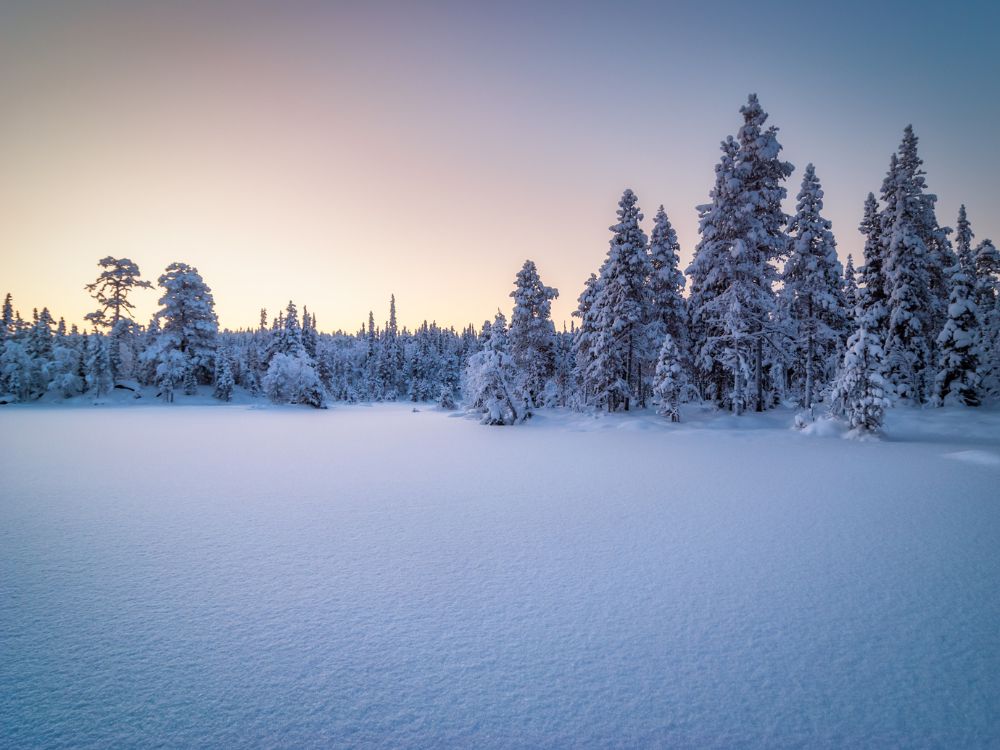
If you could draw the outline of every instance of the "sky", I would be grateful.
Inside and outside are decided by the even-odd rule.
[[[0,293],[10,292],[23,315],[43,305],[74,323],[95,306],[85,290],[103,256],[130,257],[154,283],[168,263],[179,260],[197,267],[213,290],[221,326],[253,327],[263,306],[274,314],[291,299],[316,313],[321,330],[356,330],[374,309],[376,321],[386,320],[389,295],[395,293],[401,324],[413,327],[425,319],[459,327],[510,310],[513,279],[526,258],[534,259],[544,282],[559,289],[552,317],[568,322],[584,282],[606,254],[617,203],[624,188],[636,190],[648,230],[661,202],[677,230],[685,267],[698,240],[696,206],[707,201],[721,140],[741,126],[739,107],[756,91],[796,171],[788,182],[790,212],[805,164],[815,163],[842,258],[862,253],[857,227],[865,195],[878,189],[905,125],[913,123],[941,224],[953,225],[960,203],[966,204],[977,239],[1000,238],[1000,127],[1000,60],[994,38],[1000,14],[996,3],[853,2],[827,3],[728,2],[572,3],[189,2],[1,0],[0,16]],[[155,311],[158,291],[137,291],[134,300],[141,323]]]

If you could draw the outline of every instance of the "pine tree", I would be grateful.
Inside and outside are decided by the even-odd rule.
[[[140,272],[137,264],[127,258],[118,259],[108,256],[99,261],[98,265],[103,269],[96,281],[85,286],[100,306],[98,310],[87,314],[85,318],[97,328],[103,327],[110,332],[123,317],[131,319],[134,306],[128,298],[129,294],[135,289],[152,289],[151,283],[140,278]]]
[[[274,341],[271,349],[272,355],[265,375],[262,380],[262,386],[265,392],[274,403],[304,404],[320,408],[324,406],[323,387],[315,368],[314,360],[309,355],[303,343],[303,330],[300,326],[296,306],[290,300],[282,318],[282,327],[274,333]]]
[[[618,223],[609,228],[613,233],[608,254],[602,267],[591,312],[595,330],[591,342],[592,350],[585,377],[596,396],[597,403],[612,411],[622,408],[627,412],[633,400],[642,405],[645,396],[642,378],[644,360],[650,356],[646,327],[650,317],[650,299],[647,281],[651,273],[646,236],[639,225],[643,217],[638,207],[636,195],[627,188],[619,202]]]
[[[50,370],[52,366],[54,338],[53,333],[54,323],[48,308],[43,308],[39,314],[37,310],[33,316],[34,321],[27,333],[25,345],[26,351],[31,361],[30,370],[22,375],[26,381],[32,395],[36,397],[45,393],[48,389],[51,381]]]
[[[573,378],[579,395],[579,406],[583,407],[593,403],[596,395],[594,387],[587,375],[595,353],[594,346],[597,332],[594,305],[599,287],[599,278],[591,272],[578,299],[578,309],[571,314],[582,321],[573,334],[572,345]]]
[[[89,349],[85,356],[85,362],[86,380],[89,392],[98,397],[104,397],[110,392],[113,382],[111,368],[109,344],[106,337],[96,334],[89,337]]]
[[[849,317],[855,315],[855,309],[860,301],[859,288],[857,282],[857,272],[854,266],[852,254],[848,254],[847,263],[845,264],[843,284],[843,293],[846,307]]]
[[[981,318],[980,369],[984,393],[996,398],[1000,398],[1000,254],[990,239],[986,239],[977,246],[974,254],[975,262],[975,299]]]
[[[14,324],[14,313],[12,303],[12,295],[7,292],[2,309],[2,315],[0,315],[0,344],[9,337],[13,337],[15,331]]]
[[[22,342],[11,336],[4,341],[2,351],[0,355],[0,380],[2,395],[12,396],[14,400],[23,402],[29,400],[32,396],[32,386],[30,379],[32,360]]]
[[[79,344],[79,338],[76,334],[67,335],[64,319],[60,318],[53,348],[50,376],[49,391],[58,393],[66,398],[82,394],[84,386],[82,354]]]
[[[935,400],[938,405],[954,402],[969,406],[979,406],[981,382],[978,374],[980,325],[979,313],[974,298],[973,280],[964,269],[960,261],[951,268],[951,288],[947,321],[937,340],[939,348],[937,377],[935,383]]]
[[[671,422],[680,422],[679,406],[683,392],[687,384],[680,352],[672,336],[668,333],[664,337],[657,362],[653,387],[653,392],[658,404],[658,414],[669,418]]]
[[[865,327],[868,321],[862,321],[861,326],[848,340],[843,362],[832,389],[831,398],[831,413],[846,419],[856,436],[876,434],[881,430],[885,411],[891,404],[890,398],[891,388],[885,376],[886,370],[885,355],[879,341],[878,333]]]
[[[864,265],[860,270],[862,282],[859,292],[858,310],[855,317],[864,317],[868,322],[868,329],[883,337],[887,324],[887,313],[886,282],[883,267],[883,248],[881,234],[881,219],[878,203],[874,195],[869,193],[865,202],[863,218],[859,226],[860,233],[865,237],[864,254]]]
[[[684,274],[678,269],[680,248],[675,232],[662,205],[660,205],[654,218],[654,225],[650,235],[649,250],[651,269],[650,283],[651,303],[650,339],[654,341],[662,341],[665,334],[669,334],[680,349],[687,348],[687,309],[683,294],[686,281]]]
[[[402,382],[402,376],[404,368],[404,355],[400,340],[397,322],[395,297],[391,294],[389,319],[379,342],[377,362],[377,382],[381,389],[381,399],[389,401],[396,401],[403,389]]]
[[[802,389],[802,405],[807,409],[812,409],[816,394],[829,380],[832,375],[830,364],[835,361],[846,337],[848,315],[841,282],[842,269],[838,259],[830,222],[822,216],[823,192],[813,165],[809,163],[805,170],[795,214],[788,226],[793,238],[791,252],[784,268],[782,295],[797,336],[797,373]]]
[[[230,353],[226,348],[216,352],[216,359],[215,386],[213,396],[217,399],[227,402],[231,401],[235,383],[232,370]]]
[[[490,338],[482,350],[470,358],[466,369],[464,390],[467,408],[474,413],[481,415],[481,423],[491,425],[508,425],[517,423],[525,417],[525,411],[513,390],[513,382],[516,375],[510,354],[505,317],[499,310],[490,328]]]
[[[558,298],[558,290],[543,284],[533,261],[527,259],[515,279],[515,289],[509,294],[514,300],[514,304],[509,333],[510,353],[519,376],[520,386],[531,408],[540,406],[547,380],[553,375],[555,363],[555,330],[551,320],[551,300]]]
[[[778,275],[773,263],[787,252],[788,240],[783,228],[789,219],[780,208],[787,191],[781,184],[793,171],[792,165],[779,159],[781,149],[774,126],[763,129],[767,116],[753,93],[740,111],[745,121],[736,140],[730,138],[722,143],[723,159],[717,167],[711,205],[699,207],[701,239],[689,272],[692,277],[692,297],[689,304],[697,336],[696,359],[707,381],[715,381],[713,396],[739,413],[750,404],[759,411],[765,408],[765,346],[770,348],[777,359],[783,359],[787,332],[781,321],[776,319],[777,308],[773,287]]]
[[[976,266],[976,256],[972,244],[974,236],[967,215],[966,208],[963,203],[960,207],[956,225],[955,240],[955,250],[957,259],[964,273],[971,279],[975,279],[977,271]]]
[[[311,359],[315,360],[317,355],[318,339],[318,334],[315,325],[315,317],[310,315],[305,305],[303,309],[302,330],[301,336],[303,348],[307,354]]]
[[[303,344],[303,330],[299,323],[297,308],[293,302],[289,301],[283,319],[283,327],[276,332],[272,349],[273,354],[279,353],[291,356],[302,356],[307,354]]]
[[[897,154],[893,154],[882,190],[884,207],[880,225],[888,316],[885,348],[890,379],[898,396],[922,404],[929,394],[932,376],[933,332],[935,325],[935,301],[932,293],[929,267],[932,252],[928,247],[928,202],[932,197],[924,193],[925,183],[920,159],[917,154],[917,139],[908,125]]]
[[[210,383],[213,375],[215,346],[218,327],[211,290],[205,283],[196,269],[183,263],[171,263],[157,281],[164,290],[157,317],[161,325],[161,332],[154,346],[147,350],[143,356],[156,362],[158,371],[162,368],[164,373],[160,377],[169,377],[172,387],[185,380],[185,375],[179,374],[189,372],[196,383]]]

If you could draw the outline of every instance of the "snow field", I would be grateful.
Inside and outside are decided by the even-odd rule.
[[[428,408],[400,404],[329,409],[133,406],[126,408],[5,407],[0,422],[0,747],[260,746],[277,747],[856,746],[983,747],[1000,741],[1000,412],[950,410],[889,412],[886,441],[865,443],[793,432],[787,411],[739,418],[685,412],[680,426],[650,415],[593,418],[545,412],[521,427],[490,428]]]

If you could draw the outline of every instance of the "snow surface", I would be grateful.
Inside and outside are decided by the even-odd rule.
[[[0,747],[596,747],[623,746],[717,747],[975,747],[1000,745],[1000,458],[1000,412],[976,410],[891,411],[883,441],[844,441],[834,429],[792,430],[789,411],[736,418],[686,411],[680,426],[650,415],[599,418],[546,412],[520,427],[491,428],[426,407],[251,408],[243,406],[2,407],[0,418]]]

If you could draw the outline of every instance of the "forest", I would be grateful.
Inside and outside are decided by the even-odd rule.
[[[977,406],[1000,397],[1000,255],[990,239],[977,242],[963,205],[953,228],[939,224],[912,126],[906,127],[878,194],[867,194],[859,227],[864,242],[863,261],[841,264],[830,222],[823,215],[823,188],[812,163],[804,168],[792,215],[782,209],[794,165],[782,160],[778,132],[754,95],[748,97],[738,132],[723,141],[708,202],[698,207],[700,238],[689,266],[681,270],[678,240],[663,205],[656,210],[647,236],[637,195],[626,189],[620,199],[606,259],[585,282],[569,329],[556,330],[549,308],[558,291],[544,284],[534,261],[526,260],[514,279],[511,312],[459,330],[427,321],[414,330],[398,327],[394,297],[390,297],[388,319],[377,325],[374,313],[355,332],[320,332],[315,316],[291,302],[274,317],[262,308],[257,327],[220,331],[211,289],[193,265],[172,262],[157,279],[160,309],[145,326],[133,318],[133,294],[153,287],[130,258],[103,257],[97,279],[85,287],[97,303],[82,329],[36,307],[26,320],[6,295],[0,328],[0,399],[5,403],[106,395],[114,388],[149,389],[165,402],[210,386],[215,397],[229,402],[237,388],[274,402],[322,407],[334,402],[410,400],[469,410],[491,426],[520,423],[545,406],[609,412],[653,408],[667,420],[678,421],[682,403],[701,402],[738,414],[794,404],[804,424],[824,412],[844,420],[857,435],[879,432],[886,409],[896,404]]]

